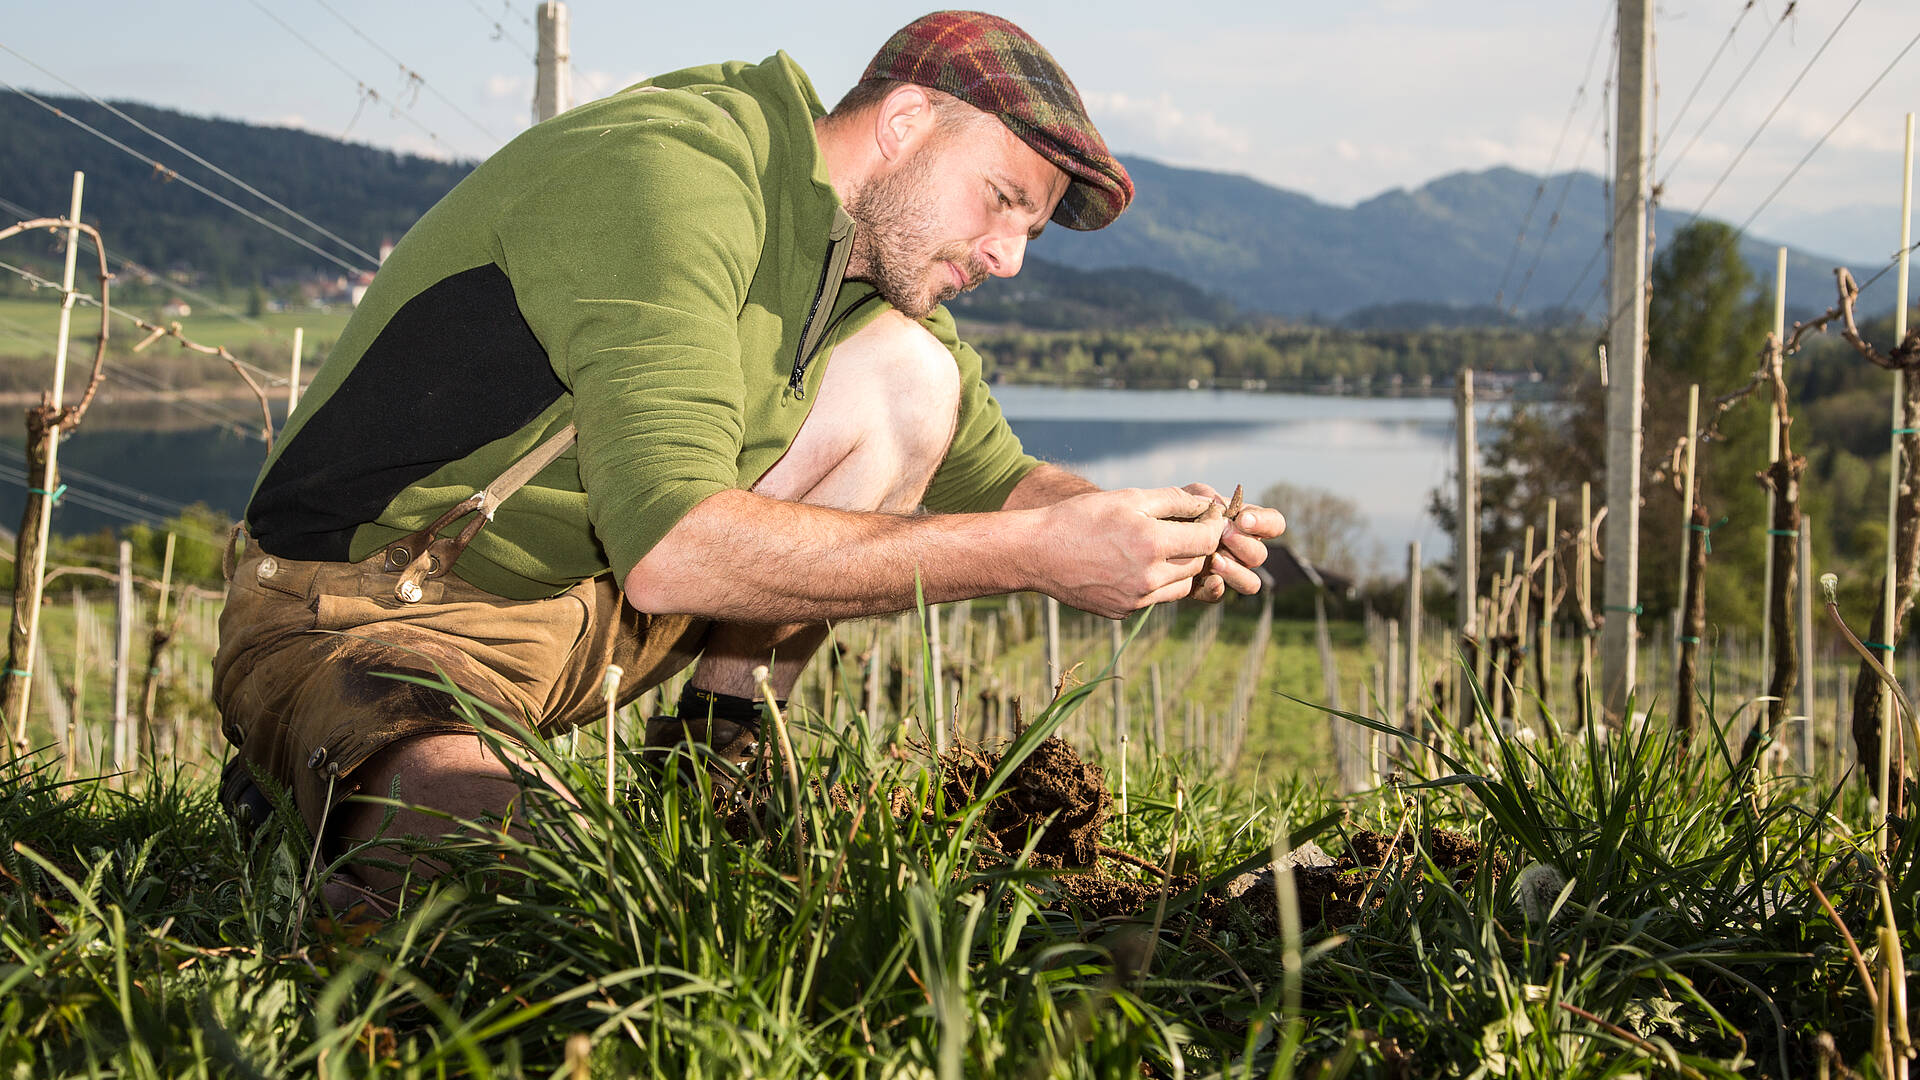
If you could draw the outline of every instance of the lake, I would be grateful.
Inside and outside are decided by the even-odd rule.
[[[1407,542],[1418,539],[1429,559],[1444,558],[1451,545],[1424,513],[1429,491],[1445,483],[1452,467],[1453,409],[1447,398],[1326,396],[1228,391],[1161,391],[1005,386],[994,389],[1015,431],[1034,455],[1066,465],[1105,487],[1178,485],[1201,480],[1227,493],[1238,483],[1252,500],[1278,479],[1334,491],[1357,502],[1378,544],[1383,569],[1401,566]],[[60,454],[68,492],[55,513],[55,528],[69,535],[171,516],[186,504],[200,500],[230,515],[241,511],[264,454],[256,407],[246,400],[160,404],[101,400]],[[18,435],[0,442],[0,523],[13,528],[21,515],[26,485]],[[1484,403],[1477,409],[1483,441],[1506,406]]]

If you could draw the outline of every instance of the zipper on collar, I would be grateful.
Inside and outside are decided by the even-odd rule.
[[[834,304],[850,258],[854,223],[842,207],[836,205],[829,235],[829,246],[826,259],[822,266],[813,301],[809,308],[792,366],[788,389],[796,397],[804,399],[806,374],[827,327],[824,317]]]

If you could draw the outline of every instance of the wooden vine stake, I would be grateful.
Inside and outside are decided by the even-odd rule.
[[[52,389],[38,405],[26,411],[28,475],[37,486],[30,485],[19,532],[8,661],[0,682],[0,711],[10,725],[14,752],[23,754],[28,747],[27,720],[30,699],[32,658],[36,649],[51,512],[57,487],[57,449],[59,440],[77,427],[100,383],[108,331],[108,290],[110,281],[104,248],[97,230],[80,222],[84,174],[74,173],[69,217],[61,219],[33,219],[0,231],[0,239],[41,228],[64,230],[65,252]],[[75,405],[64,405],[67,352],[72,310],[78,296],[73,287],[81,233],[93,240],[98,263],[100,321],[93,367],[86,388]]]
[[[169,532],[166,539],[161,582],[158,600],[149,623],[148,634],[148,662],[141,685],[142,719],[149,756],[157,763],[163,750],[155,715],[163,657],[178,632],[178,606],[173,621],[166,618],[172,585],[171,581],[176,541],[176,534]]]

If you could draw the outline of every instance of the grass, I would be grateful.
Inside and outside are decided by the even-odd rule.
[[[539,745],[577,811],[536,789],[515,812],[524,835],[471,826],[419,848],[451,867],[382,926],[310,917],[328,868],[310,863],[311,842],[290,812],[253,837],[239,836],[215,807],[207,762],[173,763],[123,792],[97,780],[63,783],[45,753],[12,764],[0,787],[0,1075],[959,1076],[1811,1076],[1826,1032],[1849,1067],[1871,1076],[1872,1011],[1839,932],[1812,894],[1816,882],[1865,944],[1875,903],[1866,808],[1854,789],[1825,790],[1741,768],[1717,737],[1682,747],[1655,720],[1630,736],[1505,735],[1483,718],[1442,730],[1443,775],[1342,799],[1301,780],[1236,783],[1196,753],[1161,753],[1135,758],[1130,819],[1107,838],[1143,859],[1191,871],[1203,887],[1307,838],[1340,853],[1362,826],[1397,836],[1412,858],[1388,862],[1349,926],[1318,926],[1318,911],[1250,907],[1209,928],[1187,916],[1198,890],[1178,885],[1133,917],[1101,917],[1064,903],[1058,877],[981,846],[973,826],[985,804],[941,805],[924,754],[894,728],[871,739],[840,705],[834,725],[797,708],[807,783],[796,806],[784,782],[766,785],[764,811],[739,841],[705,801],[623,758],[620,790],[608,800],[589,736],[578,760]],[[1912,952],[1917,875],[1911,838],[1885,867],[1905,949]],[[1443,870],[1424,846],[1431,825],[1467,833],[1488,849],[1470,875]],[[1036,715],[1010,758],[1105,698],[1097,678]],[[900,790],[933,808],[924,816],[894,814]],[[466,705],[471,718],[497,730],[512,722]]]

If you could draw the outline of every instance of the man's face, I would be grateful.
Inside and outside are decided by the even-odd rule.
[[[848,276],[872,282],[883,298],[904,314],[916,319],[991,276],[1012,277],[1021,267],[1027,242],[1038,235],[1069,184],[1066,174],[1035,152],[998,121],[983,113],[938,127],[892,169],[869,180],[850,199],[846,208],[858,227]]]

